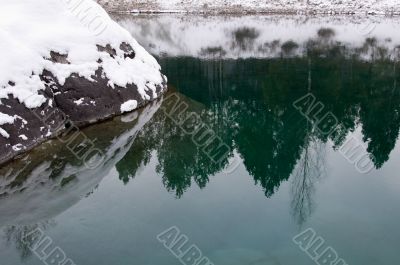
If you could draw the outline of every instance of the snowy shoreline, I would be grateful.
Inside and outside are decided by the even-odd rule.
[[[261,1],[251,0],[186,0],[181,1],[177,0],[144,0],[140,1],[126,0],[97,0],[97,2],[105,8],[108,12],[115,13],[131,13],[150,14],[169,13],[173,14],[179,13],[202,14],[206,15],[219,14],[274,14],[331,15],[377,15],[396,16],[400,15],[400,3],[393,0],[366,0],[361,2],[348,0],[305,0],[301,1],[285,0],[273,0],[265,2]]]
[[[193,57],[205,59],[215,58],[228,59],[298,57],[306,56],[308,50],[313,49],[328,51],[332,49],[338,49],[343,51],[343,56],[356,58],[360,60],[369,61],[379,59],[398,60],[400,43],[400,17],[379,17],[347,16],[287,16],[283,15],[269,16],[254,15],[228,16],[211,16],[175,14],[134,15],[124,14],[117,14],[112,17],[133,35],[150,53],[159,57]]]
[[[357,11],[359,12],[352,11],[336,10],[332,9],[328,10],[308,10],[286,9],[282,9],[278,10],[270,9],[261,10],[247,9],[238,10],[232,9],[222,9],[200,10],[179,10],[168,9],[164,10],[150,9],[143,9],[121,10],[106,10],[111,14],[179,14],[185,14],[204,15],[208,16],[213,15],[302,15],[307,16],[326,15],[333,16],[337,15],[358,16],[362,15],[367,16],[384,16],[389,17],[400,16],[400,11]]]

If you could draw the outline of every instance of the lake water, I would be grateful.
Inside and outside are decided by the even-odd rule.
[[[88,265],[131,264],[146,265],[195,264],[194,260],[182,255],[194,245],[201,251],[201,256],[195,254],[199,265],[210,263],[224,265],[306,265],[315,263],[309,255],[314,250],[316,258],[330,247],[337,254],[336,265],[399,265],[400,221],[400,149],[398,138],[400,125],[400,73],[398,60],[399,22],[397,18],[213,17],[163,15],[159,16],[119,16],[114,18],[135,36],[142,45],[156,56],[169,80],[169,92],[160,100],[136,112],[84,129],[83,133],[105,154],[100,165],[92,169],[75,156],[67,144],[69,137],[46,143],[18,160],[0,169],[0,265],[44,264],[28,240],[33,232],[40,232],[51,240],[51,245],[40,250],[48,254],[58,246],[70,260],[66,265]],[[310,241],[309,250],[303,251],[294,238],[304,230],[312,231],[324,241]],[[188,238],[183,246],[177,237],[174,249],[168,240],[180,235]],[[322,259],[317,259],[317,264],[325,264]]]

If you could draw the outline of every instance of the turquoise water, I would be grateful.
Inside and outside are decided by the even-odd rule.
[[[1,229],[0,246],[1,265],[44,264],[24,241],[28,234],[38,228],[53,241],[46,253],[59,246],[75,264],[123,264],[158,265],[183,264],[156,237],[170,227],[175,227],[189,239],[182,251],[195,244],[212,264],[239,264],[303,265],[315,263],[292,239],[301,232],[311,227],[325,242],[318,253],[331,246],[347,264],[380,265],[398,264],[400,260],[398,249],[400,242],[400,183],[398,173],[400,163],[399,132],[400,89],[397,62],[384,58],[368,61],[343,55],[335,49],[323,50],[314,49],[302,56],[249,59],[205,58],[163,56],[158,58],[164,73],[168,76],[170,89],[163,99],[137,112],[82,130],[105,153],[105,161],[95,169],[88,169],[59,141],[50,142],[0,170],[1,177],[0,222]],[[340,151],[349,139],[355,139],[366,146],[361,153],[373,168],[364,173]],[[325,108],[311,119],[307,119],[293,103],[310,92]],[[344,131],[325,134],[318,129],[318,120],[326,113],[332,113]],[[194,128],[207,128],[210,133],[203,138],[192,137]],[[201,118],[198,123],[178,123],[191,115]],[[218,138],[205,149],[205,141]],[[216,152],[221,143],[227,152]]]

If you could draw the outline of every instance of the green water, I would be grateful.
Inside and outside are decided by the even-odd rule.
[[[51,142],[1,170],[1,211],[0,264],[8,265],[29,264],[43,264],[24,242],[24,236],[38,227],[78,265],[134,264],[168,265],[181,263],[157,238],[158,234],[175,225],[188,239],[188,246],[195,244],[214,265],[256,264],[285,265],[315,264],[313,260],[294,243],[292,238],[309,227],[325,240],[325,247],[331,246],[348,265],[391,265],[400,263],[398,248],[400,241],[400,182],[399,178],[400,152],[398,139],[400,123],[400,102],[399,71],[395,62],[385,59],[366,62],[355,58],[350,58],[331,51],[325,56],[315,53],[293,58],[203,60],[191,57],[163,57],[158,59],[169,80],[170,90],[164,99],[139,112],[85,129],[86,133],[106,155],[104,163],[94,170],[88,170],[58,141]],[[327,135],[316,129],[315,121],[307,120],[292,103],[310,92],[325,106],[322,114],[331,112],[343,126],[342,138],[335,133]],[[364,175],[340,153],[340,149],[351,136],[366,144],[365,152],[374,167]],[[197,143],[188,131],[195,128],[192,124],[185,128],[176,123],[194,113],[202,119],[197,128],[205,125],[212,133]],[[204,142],[216,136],[228,151],[227,155],[211,156],[204,149]],[[218,147],[210,143],[211,150]]]

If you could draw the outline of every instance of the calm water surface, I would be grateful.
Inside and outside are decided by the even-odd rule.
[[[166,265],[181,263],[157,239],[157,235],[174,225],[189,238],[188,245],[195,244],[213,264],[307,265],[315,262],[293,242],[292,238],[310,227],[350,265],[399,265],[400,228],[400,149],[398,140],[400,124],[400,93],[398,64],[386,42],[369,37],[344,44],[334,39],[336,29],[326,30],[326,22],[314,23],[317,28],[325,28],[325,32],[312,32],[308,42],[283,40],[267,42],[268,53],[260,51],[258,40],[263,33],[260,29],[240,26],[234,33],[223,33],[234,40],[229,46],[224,38],[213,40],[213,46],[198,47],[199,54],[192,51],[189,40],[180,40],[181,49],[168,56],[156,42],[146,44],[154,48],[164,73],[168,76],[170,89],[163,99],[137,112],[85,129],[85,133],[105,154],[105,161],[97,169],[89,170],[59,141],[49,142],[11,164],[0,169],[0,265],[43,264],[24,243],[25,235],[39,228],[78,265],[107,265],[111,264]],[[323,134],[293,106],[293,102],[310,92],[325,106],[321,114],[331,112],[342,126],[341,136]],[[194,128],[178,126],[176,121],[194,113],[225,145],[229,153],[216,163],[186,131]],[[365,145],[365,158],[374,168],[364,175],[340,153],[340,149],[348,139],[356,139]],[[154,17],[129,17],[120,22],[129,29],[139,23],[154,23]],[[176,98],[187,108],[172,112]],[[156,32],[164,32],[163,43],[168,39],[168,30],[160,26]],[[257,56],[237,56],[238,48],[249,54],[257,52]],[[189,21],[187,27],[195,25]]]

